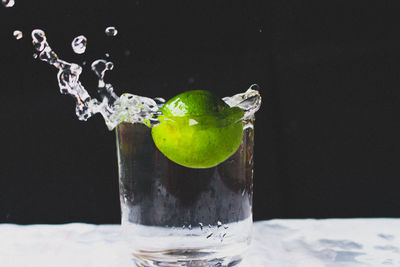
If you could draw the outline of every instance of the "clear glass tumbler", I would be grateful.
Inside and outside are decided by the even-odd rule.
[[[243,122],[243,135],[241,144],[237,151],[229,158],[215,167],[204,169],[194,169],[181,166],[169,160],[156,148],[151,135],[151,129],[142,124],[121,124],[116,128],[120,191],[123,235],[126,238],[136,266],[234,266],[239,263],[251,240],[253,183],[253,153],[254,133],[253,126],[254,118]]]

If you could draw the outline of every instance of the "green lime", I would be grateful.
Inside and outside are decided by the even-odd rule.
[[[193,168],[209,168],[215,166],[224,161],[236,152],[241,142],[243,132],[243,128],[241,120],[243,116],[243,111],[237,107],[232,108],[220,99],[208,91],[199,90],[183,92],[167,101],[161,109],[163,115],[159,117],[160,124],[152,128],[152,136],[155,144],[160,151],[168,158],[172,161],[183,166]]]

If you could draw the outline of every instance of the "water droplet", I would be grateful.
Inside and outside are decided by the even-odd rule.
[[[107,36],[111,36],[112,37],[117,35],[118,31],[115,27],[111,26],[109,28],[108,26],[105,30],[105,32]]]
[[[45,33],[42,30],[38,29],[34,29],[31,34],[32,38],[32,42],[34,46],[35,49],[40,52],[41,50],[42,52],[47,45]]]
[[[83,61],[82,64],[83,65],[85,66],[87,63],[86,61]]]
[[[203,230],[203,225],[200,221],[199,225],[201,230]]]
[[[108,70],[107,64],[108,62],[102,59],[98,59],[100,60],[96,60],[92,63],[91,68],[95,73],[98,77],[102,79],[104,76],[106,70]]]
[[[2,0],[2,3],[5,7],[10,8],[8,7],[13,7],[15,5],[15,1],[13,0]]]
[[[106,65],[107,70],[112,70],[114,68],[114,64],[111,62],[107,62]]]
[[[224,229],[228,229],[229,227],[229,225],[228,227],[225,223],[223,226]]]
[[[185,229],[187,227],[184,225],[183,224],[182,229]]]
[[[191,224],[189,224],[188,229],[191,230],[192,228]]]
[[[214,234],[212,233],[210,233],[206,238],[208,239],[209,238]]]
[[[219,228],[223,225],[222,224],[219,220],[217,223],[217,228]]]
[[[34,60],[35,59],[39,56],[35,53],[33,55]]]
[[[13,37],[14,36],[16,40],[20,40],[23,36],[23,33],[21,31],[17,30],[16,29],[13,33]]]
[[[110,56],[110,54],[109,53],[105,53],[105,55],[108,59]]]
[[[248,88],[252,90],[260,91],[260,86],[257,84],[253,84]]]
[[[73,51],[77,54],[83,54],[85,52],[87,45],[87,38],[85,36],[81,35],[74,38],[71,44]]]

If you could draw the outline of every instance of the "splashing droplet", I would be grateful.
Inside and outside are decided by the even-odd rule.
[[[77,54],[83,54],[85,52],[87,44],[87,38],[85,36],[81,35],[74,38],[71,44],[73,51]]]
[[[40,52],[41,51],[45,48],[46,44],[46,38],[45,34],[42,30],[38,29],[34,29],[31,34],[32,38],[32,42],[34,46],[35,49]]]
[[[229,97],[224,97],[222,100],[230,106],[232,107],[236,106],[242,109],[245,113],[244,117],[241,119],[248,119],[252,117],[259,109],[261,105],[261,97],[259,93],[259,87],[256,83],[250,86],[250,87],[246,92],[237,94],[233,96]]]
[[[203,226],[204,227],[202,223],[200,221],[199,225],[201,230],[203,230]]]
[[[2,0],[2,3],[5,7],[10,8],[8,7],[13,7],[15,5],[15,1],[13,0]]]
[[[113,86],[111,84],[105,83],[104,78],[106,71],[111,70],[112,70],[114,66],[112,62],[106,62],[108,61],[101,59],[97,59],[99,60],[94,61],[91,66],[92,71],[97,75],[99,79],[98,84],[98,91],[104,101],[106,101],[109,105],[114,103],[118,98],[118,97],[114,92]]]
[[[222,224],[219,220],[217,223],[217,227],[219,228],[223,225]]]
[[[105,34],[108,36],[111,36],[112,37],[117,35],[118,31],[115,27],[111,26],[109,28],[108,26],[105,30]]]
[[[114,64],[111,62],[107,62],[106,65],[107,70],[112,70],[114,68]]]
[[[13,33],[13,37],[14,36],[16,40],[18,40],[22,39],[23,35],[23,33],[21,31],[17,30],[16,29]]]
[[[150,127],[160,124],[158,117],[161,113],[160,109],[166,101],[162,98],[155,98],[153,99],[125,93],[118,97],[115,93],[112,85],[105,82],[104,78],[106,71],[113,69],[114,64],[103,59],[96,60],[92,63],[91,68],[99,78],[98,85],[98,89],[101,99],[91,98],[87,91],[80,81],[79,78],[82,72],[82,67],[75,63],[71,63],[60,59],[50,46],[47,41],[44,31],[36,29],[31,32],[33,46],[37,52],[34,56],[58,69],[57,77],[59,88],[61,93],[70,95],[75,99],[76,103],[75,112],[79,119],[85,121],[93,115],[99,113],[103,116],[107,126],[110,131],[122,122],[135,123],[142,123]],[[261,98],[256,90],[256,86],[253,86],[244,93],[235,95],[231,97],[227,97],[223,99],[228,105],[241,107],[245,112],[244,119],[248,116],[252,116],[261,103]],[[208,228],[213,228],[210,224]]]

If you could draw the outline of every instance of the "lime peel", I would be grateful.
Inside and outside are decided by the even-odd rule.
[[[230,107],[220,99],[207,91],[197,90],[195,91],[189,91],[178,95],[166,102],[161,109],[163,115],[159,116],[160,124],[152,128],[152,136],[155,144],[160,151],[168,158],[174,162],[183,166],[193,168],[208,168],[213,167],[224,161],[236,152],[241,143],[243,132],[243,128],[241,119],[244,113],[239,107]]]

